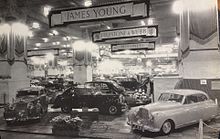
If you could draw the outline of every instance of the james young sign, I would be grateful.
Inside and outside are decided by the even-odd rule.
[[[127,18],[125,19],[136,17],[142,17],[144,18],[149,16],[149,1],[145,0],[147,1],[140,0],[144,2],[133,3],[135,2],[126,2],[118,4],[114,4],[110,5],[100,6],[89,8],[68,9],[64,9],[58,10],[55,9],[51,11],[49,15],[50,27],[62,25],[70,23],[88,21],[94,21],[106,19],[119,18]]]
[[[104,42],[106,40],[116,39],[127,38],[137,37],[150,38],[156,38],[158,35],[158,26],[156,25],[154,26],[145,26],[129,28],[124,28],[108,30],[93,32],[92,36],[93,42]]]

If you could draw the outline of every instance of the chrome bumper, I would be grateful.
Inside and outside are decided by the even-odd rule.
[[[33,120],[40,119],[40,116],[35,116],[37,117],[31,117],[17,118],[13,117],[15,118],[5,118],[5,121],[10,121],[8,122],[15,121],[22,121]]]
[[[127,124],[131,126],[132,130],[139,130],[143,132],[147,131],[154,132],[158,132],[161,130],[159,128],[155,128],[151,126],[145,125],[141,125],[137,123],[133,123],[128,121]]]

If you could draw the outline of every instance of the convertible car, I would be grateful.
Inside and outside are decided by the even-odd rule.
[[[5,107],[4,116],[5,120],[7,123],[8,124],[13,124],[14,122],[31,120],[38,119],[39,119],[46,113],[48,108],[48,104],[46,94],[44,88],[40,87],[30,87],[26,88],[23,88],[17,91],[17,94],[14,102],[9,104]]]
[[[197,90],[178,89],[174,90],[167,91],[161,94],[157,102],[150,104],[145,106],[137,107],[131,110],[128,116],[128,125],[130,125],[132,129],[141,130],[141,131],[160,132],[164,134],[170,134],[172,130],[185,126],[199,122],[199,119],[208,120],[214,118],[217,114],[218,104],[209,98],[205,92]]]

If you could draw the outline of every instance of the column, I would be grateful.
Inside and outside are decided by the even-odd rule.
[[[180,74],[183,78],[176,86],[176,88],[180,88],[195,89],[202,90],[206,92],[213,98],[220,98],[220,52],[218,47],[219,39],[217,24],[217,5],[216,0],[189,0],[191,1],[186,0],[182,0],[184,4],[183,12],[180,15],[180,37],[181,39],[179,53],[180,60],[179,67]],[[216,87],[213,86],[219,86],[218,90]]]
[[[27,77],[27,69],[26,52],[27,54],[26,47],[26,36],[28,31],[28,27],[21,23],[19,23],[15,21],[16,22],[9,22],[2,24],[0,24],[0,103],[4,103],[11,102],[16,95],[16,91],[21,88],[30,86],[30,81]]]
[[[183,12],[180,17],[181,22],[181,29],[180,33],[181,37],[181,41],[180,43],[182,59],[180,66],[181,75],[185,78],[199,79],[202,78],[220,78],[220,53],[218,49],[218,44],[217,21],[217,16],[215,0],[205,1],[207,0],[195,0],[189,1],[185,0],[186,5]],[[196,4],[197,6],[192,6]]]
[[[90,48],[92,47],[92,43],[91,43],[88,41],[83,40],[79,40],[79,41],[73,43],[73,61],[74,77],[74,81],[79,83],[82,84],[83,84],[88,81],[92,81],[92,58]]]

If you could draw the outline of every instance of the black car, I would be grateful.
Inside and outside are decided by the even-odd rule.
[[[56,97],[54,104],[52,107],[53,108],[58,108],[60,107],[62,111],[66,113],[71,112],[72,108],[81,108],[85,107],[92,108],[98,108],[100,112],[101,113],[113,115],[119,114],[125,111],[126,111],[127,107],[126,103],[124,103],[124,100],[122,95],[116,93],[112,93],[102,92],[94,88],[88,87],[82,86],[84,87],[71,87],[66,90],[61,94]]]

